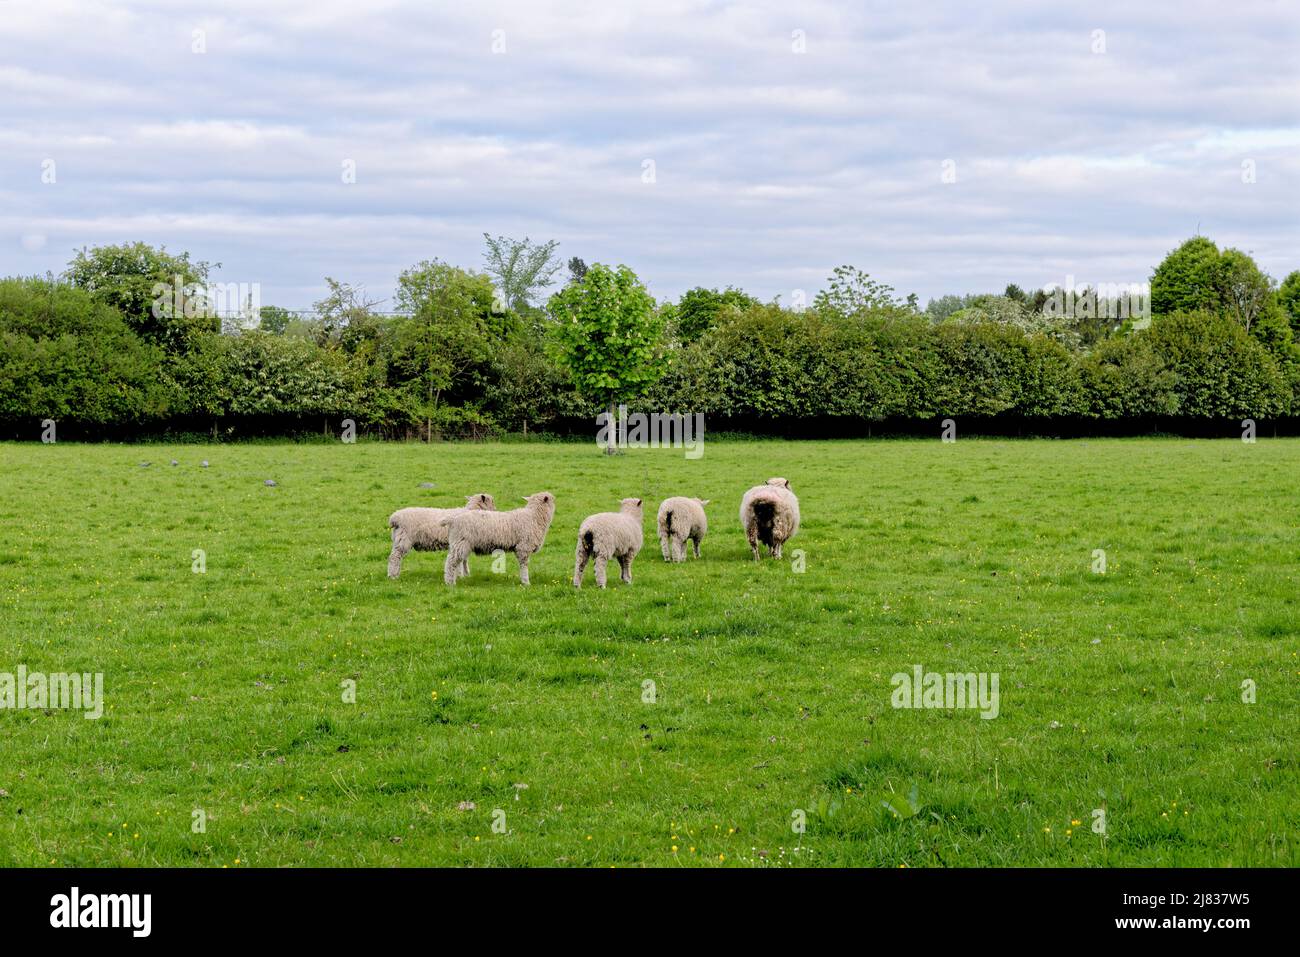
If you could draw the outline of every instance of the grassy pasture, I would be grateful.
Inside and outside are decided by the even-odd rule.
[[[1300,606],[1300,441],[962,441],[712,442],[697,462],[671,450],[635,450],[609,460],[587,444],[117,446],[0,444],[0,671],[104,672],[106,712],[98,721],[64,710],[0,710],[0,865],[529,865],[656,866],[1295,865],[1300,863]],[[413,552],[397,582],[386,579],[387,515],[398,506],[459,504],[466,493],[492,491],[503,508],[542,488],[558,495],[557,518],[524,590],[511,557],[502,575],[483,557],[455,591],[443,586],[441,556]],[[628,494],[647,497],[646,542],[630,586],[571,588],[577,524]],[[783,562],[752,563],[735,515],[742,490],[775,474],[790,477],[805,519]],[[918,663],[931,672],[998,672],[1001,711],[893,709],[891,676]],[[673,493],[712,498],[703,560],[665,565],[653,536],[653,508]],[[1094,549],[1106,550],[1106,574],[1092,573]],[[206,574],[192,571],[193,549],[206,552]],[[1256,682],[1257,702],[1243,703],[1243,680]],[[1092,832],[1095,809],[1105,812],[1106,836]],[[344,702],[343,681],[356,681],[356,703]]]

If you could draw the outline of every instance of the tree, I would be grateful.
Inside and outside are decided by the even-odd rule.
[[[221,324],[206,295],[209,273],[214,264],[192,261],[189,254],[171,255],[162,247],[155,249],[142,241],[128,244],[99,246],[80,250],[69,264],[63,276],[71,284],[87,291],[95,298],[114,307],[141,337],[173,353],[186,351],[196,335],[219,333]]]
[[[714,326],[723,308],[731,307],[742,310],[759,304],[757,300],[740,290],[729,286],[723,291],[698,287],[684,292],[674,311],[674,323],[677,339],[683,343],[693,342]]]
[[[930,299],[923,313],[932,321],[939,322],[969,305],[971,297],[948,294],[935,299]]]
[[[1300,270],[1295,270],[1288,274],[1280,285],[1277,294],[1277,302],[1285,311],[1294,330],[1300,333]]]
[[[266,332],[277,335],[283,335],[294,317],[293,313],[278,306],[270,305],[259,308],[259,323],[258,328]]]
[[[592,264],[581,282],[570,284],[554,295],[547,306],[555,323],[554,333],[558,360],[570,377],[580,396],[603,404],[610,416],[606,454],[614,454],[616,442],[613,425],[618,401],[636,397],[662,373],[655,356],[661,343],[663,326],[653,299],[632,270],[622,264],[616,269],[600,264]]]
[[[487,275],[471,273],[437,260],[423,262],[400,274],[397,300],[400,307],[411,314],[398,320],[393,331],[390,365],[419,391],[426,440],[432,440],[434,423],[445,395],[478,378],[490,362],[494,340],[490,327],[495,292]]]
[[[487,248],[485,259],[487,273],[496,280],[506,308],[519,312],[532,305],[542,290],[551,284],[553,276],[560,268],[560,263],[553,256],[559,241],[552,240],[541,244],[532,243],[526,236],[523,240],[515,240],[502,236],[495,238],[484,232]]]
[[[848,265],[842,265],[835,268],[828,280],[829,288],[818,293],[814,300],[814,308],[821,312],[827,312],[844,316],[850,316],[865,312],[899,306],[892,287],[874,280],[864,271]]]
[[[1188,240],[1167,255],[1154,272],[1151,279],[1150,305],[1153,314],[1162,315],[1180,311],[1209,310],[1214,311],[1223,307],[1222,261],[1217,247],[1209,238],[1197,236]]]
[[[1273,280],[1262,271],[1247,253],[1231,248],[1221,251],[1209,238],[1196,236],[1188,240],[1167,256],[1156,269],[1151,280],[1151,310],[1154,315],[1199,311],[1222,313],[1234,318],[1249,332],[1260,317],[1273,303]]]
[[[494,417],[505,429],[524,433],[544,427],[558,416],[566,414],[581,415],[585,410],[572,408],[578,401],[557,365],[547,353],[545,340],[521,331],[492,351],[493,384],[488,387],[486,399]]]
[[[588,268],[584,260],[576,256],[570,258],[568,262],[568,268],[570,275],[570,282],[581,282],[585,275]]]
[[[313,332],[318,344],[325,345],[335,338],[344,329],[354,324],[363,322],[371,316],[373,308],[383,301],[367,297],[363,287],[350,284],[326,276],[325,281],[329,290],[326,296],[312,305],[317,318]]]
[[[1266,274],[1262,273],[1249,255],[1236,249],[1223,250],[1220,260],[1221,297],[1229,314],[1243,324],[1247,333],[1272,298],[1272,280]]]

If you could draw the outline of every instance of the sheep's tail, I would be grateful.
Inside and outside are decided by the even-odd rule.
[[[753,502],[752,506],[760,540],[765,544],[770,544],[776,516],[776,503],[766,499],[760,499]]]
[[[672,530],[672,524],[673,512],[669,509],[665,514],[665,527],[667,532],[671,534]]]
[[[592,531],[588,530],[582,534],[581,538],[582,546],[587,553],[591,553],[594,552],[594,536]]]

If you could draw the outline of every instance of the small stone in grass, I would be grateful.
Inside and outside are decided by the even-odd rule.
[[[151,463],[149,462],[144,462],[140,463],[140,468],[145,468],[149,467]]]
[[[270,487],[277,487],[277,482],[271,479],[267,479],[264,483],[265,486]]]
[[[178,461],[174,459],[173,459],[171,460],[170,461],[170,465],[174,467],[179,465]]]
[[[466,801],[462,801],[457,806],[457,810],[464,811],[476,810],[476,805],[474,802]]]
[[[206,468],[210,466],[209,465],[208,460],[203,460],[200,464],[202,468]]]
[[[434,483],[428,482],[421,482],[419,488],[434,488]]]

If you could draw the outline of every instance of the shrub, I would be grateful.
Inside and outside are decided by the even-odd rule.
[[[87,291],[41,279],[0,279],[0,419],[48,418],[90,425],[130,424],[156,419],[169,411],[171,392],[161,375],[162,351],[140,340],[113,306],[95,300]]]
[[[1024,335],[1015,328],[986,322],[966,323],[949,320],[934,327],[934,343],[939,366],[933,389],[935,413],[954,417],[959,415],[990,416],[1016,409],[1023,399],[1026,374],[1026,348]]]
[[[1080,362],[1079,369],[1084,398],[1082,412],[1088,416],[1104,419],[1116,419],[1177,414],[1180,400],[1176,391],[1177,377],[1157,351],[1151,337],[1142,332],[1103,342]]]
[[[235,416],[318,415],[348,414],[356,411],[355,396],[348,387],[347,356],[337,351],[322,349],[309,339],[250,331],[228,341],[221,387],[224,411]]]
[[[1190,312],[1158,317],[1147,331],[1156,351],[1174,375],[1179,415],[1193,417],[1270,417],[1289,411],[1290,389],[1274,358],[1260,342],[1250,336],[1241,325],[1226,316],[1203,312]]]

